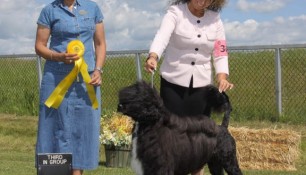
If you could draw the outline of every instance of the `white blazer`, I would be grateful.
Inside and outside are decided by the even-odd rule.
[[[226,49],[225,34],[223,24],[218,13],[213,11],[207,10],[203,17],[199,18],[195,16],[190,12],[186,3],[182,4],[170,6],[162,21],[160,28],[156,34],[150,48],[150,52],[154,52],[158,55],[159,59],[164,51],[165,51],[164,59],[161,65],[160,70],[161,76],[169,82],[185,87],[189,87],[191,78],[193,75],[193,87],[199,87],[208,85],[213,83],[212,72],[212,62],[214,66],[216,74],[221,73],[229,74],[228,63],[228,58]]]

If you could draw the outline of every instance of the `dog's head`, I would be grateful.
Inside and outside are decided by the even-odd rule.
[[[130,116],[134,121],[141,122],[149,122],[156,121],[160,118],[161,114],[161,112],[163,109],[163,102],[155,88],[152,88],[150,85],[143,81],[139,81],[132,85],[124,88],[119,91],[119,101],[118,108],[117,110],[125,115]]]

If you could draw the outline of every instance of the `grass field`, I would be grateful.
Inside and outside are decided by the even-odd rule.
[[[3,114],[0,114],[0,175],[33,175],[37,172],[34,166],[34,152],[36,135],[37,121],[37,117],[29,116],[19,116]],[[297,171],[287,172],[272,171],[246,170],[242,171],[247,175],[305,175],[306,169],[306,127],[302,125],[290,125],[278,123],[260,122],[247,122],[241,123],[231,122],[231,126],[238,127],[244,126],[251,128],[269,128],[288,129],[303,133],[302,134],[301,155],[296,165]],[[130,168],[108,168],[104,166],[105,160],[103,149],[101,149],[100,155],[101,159],[100,166],[95,171],[86,171],[84,175],[134,175]],[[207,168],[205,168],[206,175],[209,174]]]

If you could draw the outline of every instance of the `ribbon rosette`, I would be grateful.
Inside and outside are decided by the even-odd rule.
[[[74,67],[71,71],[57,86],[48,98],[45,103],[46,106],[51,107],[58,109],[66,93],[73,82],[77,77],[77,76],[80,72],[81,74],[86,85],[86,86],[90,100],[94,109],[98,109],[98,101],[96,97],[95,92],[93,85],[90,85],[91,78],[87,70],[88,67],[83,57],[85,49],[84,44],[79,40],[72,40],[67,46],[67,52],[70,53],[76,53],[80,57],[77,61],[76,59]]]

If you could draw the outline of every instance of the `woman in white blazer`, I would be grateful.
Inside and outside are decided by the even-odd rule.
[[[212,66],[214,66],[219,89],[220,92],[225,91],[234,87],[227,79],[229,73],[225,34],[223,24],[220,18],[219,12],[225,4],[225,0],[175,0],[169,8],[166,13],[151,45],[148,57],[144,68],[151,73],[155,70],[161,56],[165,51],[164,59],[161,65],[160,70],[161,80],[160,93],[166,107],[171,111],[179,115],[191,115],[204,114],[210,116],[210,110],[203,108],[205,101],[202,97],[204,92],[199,88],[213,83]],[[200,175],[204,173],[200,170],[192,175]]]

